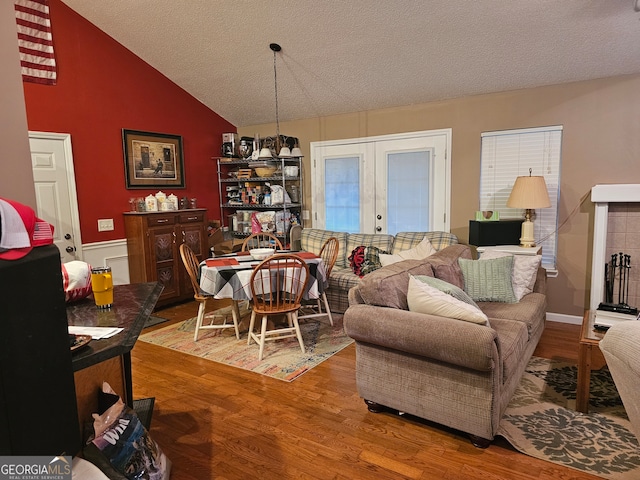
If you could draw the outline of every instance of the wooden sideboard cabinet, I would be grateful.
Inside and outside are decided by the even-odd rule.
[[[160,306],[188,299],[193,297],[193,290],[180,256],[179,247],[185,242],[194,252],[200,260],[209,257],[207,231],[207,209],[189,209],[163,212],[124,212],[125,228],[127,240],[129,274],[131,283],[160,282],[164,289],[157,303]]]

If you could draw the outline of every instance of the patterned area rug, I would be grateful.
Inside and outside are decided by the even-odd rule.
[[[152,315],[150,315],[145,323],[144,327],[142,328],[146,328],[160,324],[168,321],[168,319],[163,318]]]
[[[621,401],[609,372],[606,367],[599,371],[592,372],[589,414],[583,414],[575,411],[577,367],[567,363],[533,357],[501,421],[499,434],[507,439],[520,452],[608,479],[623,480],[640,480],[640,446],[632,431]]]
[[[268,341],[265,345],[263,361],[258,361],[259,346],[252,341],[251,345],[247,345],[248,311],[246,305],[241,310],[242,322],[240,326],[241,336],[237,341],[233,328],[218,330],[201,330],[197,343],[193,341],[196,318],[194,318],[141,335],[138,340],[169,348],[209,360],[240,368],[288,382],[292,381],[352,343],[354,341],[343,333],[342,315],[333,314],[334,326],[332,327],[327,318],[299,320],[305,345],[306,353],[303,354],[296,338],[290,338],[274,341]],[[225,318],[232,324],[230,306],[207,315],[206,321],[211,315],[215,316],[215,323],[222,322]]]

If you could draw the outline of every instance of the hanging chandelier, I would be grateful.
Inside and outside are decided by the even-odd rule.
[[[274,94],[275,100],[275,113],[276,133],[275,138],[266,137],[266,143],[260,151],[259,158],[264,159],[270,155],[282,157],[303,156],[299,147],[298,138],[282,136],[280,132],[279,115],[278,81],[277,68],[277,53],[282,51],[282,47],[276,43],[270,43],[269,46],[273,53]]]

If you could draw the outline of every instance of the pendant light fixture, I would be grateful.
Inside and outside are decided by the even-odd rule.
[[[278,96],[277,67],[277,61],[276,54],[282,50],[281,46],[276,43],[271,43],[269,46],[273,53],[274,82],[275,94],[275,108],[276,130],[276,153],[280,153],[280,134],[279,119]]]
[[[297,139],[295,139],[295,149],[291,150],[287,141],[280,135],[279,114],[278,91],[277,60],[277,53],[281,51],[282,47],[276,43],[271,43],[269,47],[273,52],[274,85],[275,95],[275,110],[276,128],[275,151],[277,156],[287,158],[293,156],[297,156],[301,157],[302,155],[301,151],[298,145]]]

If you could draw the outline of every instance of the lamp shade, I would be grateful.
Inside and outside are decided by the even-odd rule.
[[[516,208],[533,209],[550,207],[551,205],[544,177],[540,176],[518,176],[506,205],[511,208]]]

